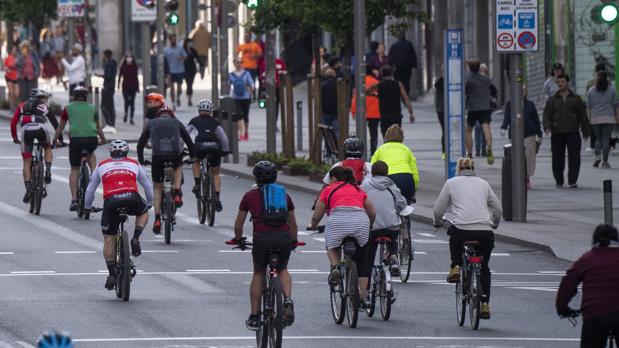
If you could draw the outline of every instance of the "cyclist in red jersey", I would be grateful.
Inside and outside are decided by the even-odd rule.
[[[366,178],[371,178],[371,164],[362,159],[365,149],[364,143],[358,137],[350,137],[344,141],[344,154],[346,159],[343,161],[335,163],[332,168],[340,166],[351,169],[357,185],[360,185],[366,181]],[[323,179],[323,183],[326,185],[330,185],[330,177],[328,172]]]
[[[128,215],[136,216],[135,227],[133,237],[130,242],[133,256],[139,256],[141,252],[139,238],[148,220],[148,211],[153,204],[153,186],[145,171],[134,159],[127,157],[129,149],[128,144],[122,140],[116,140],[110,144],[110,158],[99,163],[93,172],[86,192],[85,203],[86,209],[92,209],[95,191],[101,182],[103,183],[103,193],[104,203],[101,221],[101,226],[104,237],[104,244],[103,253],[109,273],[104,287],[109,290],[114,289],[115,263],[115,240],[120,224],[117,211],[121,208],[125,208]],[[138,193],[138,181],[144,189],[146,199],[146,203]]]

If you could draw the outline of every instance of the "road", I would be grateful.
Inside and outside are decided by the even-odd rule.
[[[70,331],[79,347],[251,347],[255,337],[243,325],[249,311],[248,288],[252,267],[250,253],[232,251],[223,243],[233,235],[233,222],[240,196],[252,185],[250,181],[229,176],[223,178],[223,211],[212,228],[197,223],[195,204],[189,194],[185,194],[185,206],[179,210],[177,226],[169,246],[151,232],[151,220],[142,238],[143,255],[135,259],[138,273],[132,284],[131,301],[125,304],[103,288],[107,271],[102,258],[98,213],[87,222],[68,212],[69,201],[67,148],[54,150],[53,181],[39,217],[30,215],[21,201],[24,192],[18,146],[11,143],[8,122],[0,120],[0,174],[4,181],[0,193],[0,221],[2,241],[0,247],[0,347],[31,347],[40,333],[49,328]],[[445,282],[448,266],[448,247],[444,230],[435,234],[432,226],[413,224],[416,254],[410,283],[394,285],[398,298],[389,322],[361,314],[358,329],[335,325],[331,317],[326,279],[328,267],[322,236],[303,232],[300,238],[308,244],[293,255],[289,267],[293,276],[296,319],[295,325],[285,330],[285,347],[357,347],[361,345],[376,347],[478,347],[577,347],[580,330],[557,318],[554,309],[554,299],[559,280],[569,263],[539,251],[512,244],[498,242],[490,265],[493,271],[492,320],[481,322],[479,331],[472,331],[468,325],[458,328],[455,317],[454,286]],[[297,218],[302,226],[309,222],[313,197],[299,192],[290,192],[296,206]],[[107,156],[107,148],[97,150],[98,159]],[[102,204],[99,194],[94,205]],[[252,232],[246,224],[246,233]]]

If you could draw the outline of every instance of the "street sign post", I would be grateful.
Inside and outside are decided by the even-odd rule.
[[[84,8],[85,10],[84,0],[57,0],[57,10],[58,16],[63,17],[84,17]]]
[[[131,5],[131,18],[133,22],[154,22],[157,18],[157,13],[156,6],[154,6],[153,0],[148,1],[144,0],[132,0]]]
[[[446,156],[445,163],[445,177],[448,179],[455,176],[456,172],[456,163],[459,158],[465,156],[464,129],[464,72],[463,29],[448,29],[444,31],[444,40],[445,44],[444,55],[445,68],[444,83],[444,102],[446,135],[445,140]]]
[[[538,51],[539,20],[538,0],[496,0],[496,51],[504,53]]]

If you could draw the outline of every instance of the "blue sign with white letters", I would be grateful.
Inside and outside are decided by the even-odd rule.
[[[458,159],[464,156],[465,151],[464,134],[464,66],[463,43],[463,29],[449,29],[444,32],[445,37],[444,58],[444,97],[445,127],[446,131],[445,144],[446,153],[445,153],[446,179],[456,176],[456,164]]]
[[[529,12],[518,13],[518,27],[521,29],[534,29],[535,27],[535,13]]]
[[[513,29],[513,16],[511,15],[505,15],[501,14],[503,15],[498,15],[497,19],[498,23],[497,22],[499,30],[500,29]]]

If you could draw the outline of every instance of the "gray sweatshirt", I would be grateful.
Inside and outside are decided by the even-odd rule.
[[[594,86],[589,89],[587,96],[587,106],[590,111],[590,124],[616,124],[616,110],[619,106],[619,101],[617,98],[615,90],[611,85],[604,91],[599,90]]]
[[[399,189],[391,179],[385,176],[366,178],[361,188],[367,193],[368,197],[376,209],[376,218],[373,225],[373,230],[386,229],[399,230],[401,220],[398,213],[405,208],[407,204]]]
[[[447,212],[447,217],[458,229],[469,230],[491,230],[491,226],[496,226],[500,222],[501,214],[501,203],[488,183],[484,180],[475,176],[474,172],[469,170],[464,170],[459,175],[448,180],[444,185],[434,206],[434,220],[439,223]]]

